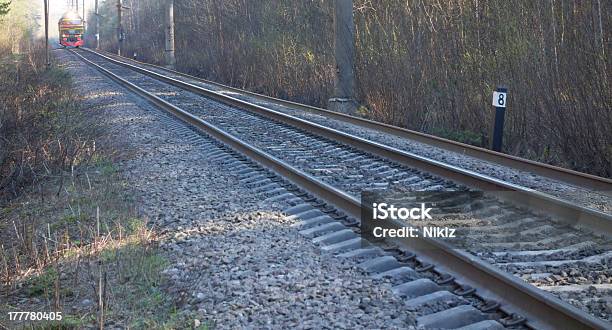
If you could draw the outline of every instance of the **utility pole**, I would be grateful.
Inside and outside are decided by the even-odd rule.
[[[117,29],[118,39],[118,46],[117,53],[120,57],[122,53],[122,44],[125,38],[125,35],[122,24],[122,10],[125,9],[130,9],[130,7],[123,6],[122,4],[122,0],[117,0],[118,23]]]
[[[328,108],[333,111],[350,114],[354,114],[357,108],[357,103],[355,100],[355,74],[354,70],[355,60],[355,29],[353,17],[353,0],[334,0],[334,43],[335,53],[336,71],[334,95],[329,101]]]
[[[166,66],[171,69],[174,69],[176,64],[175,53],[174,12],[174,0],[167,0],[166,15],[165,40],[165,48]]]
[[[45,52],[46,64],[48,68],[50,66],[49,49],[49,11],[48,0],[44,0],[44,5],[45,25]]]
[[[98,0],[95,0],[95,45],[95,49],[99,51],[100,45],[99,26],[99,11]]]
[[[117,0],[118,23],[117,29],[118,45],[117,53],[120,57],[122,55],[121,54],[123,38],[122,15],[122,0]]]

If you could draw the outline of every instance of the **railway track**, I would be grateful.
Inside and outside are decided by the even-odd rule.
[[[212,81],[203,79],[155,65],[141,62],[104,52],[99,52],[104,55],[172,78],[189,82],[219,93],[237,98],[241,100],[265,107],[272,107],[276,110],[328,125],[330,121],[316,121],[322,117],[336,120],[372,130],[423,143],[427,145],[458,153],[518,170],[525,171],[544,177],[600,192],[608,196],[612,196],[612,179],[605,178],[542,163],[458,142],[411,130],[366,119],[268,96],[225,85]]]
[[[552,277],[555,283],[568,282],[571,287],[570,276],[586,278],[575,285],[593,285],[592,297],[609,293],[610,215],[577,206],[557,198],[411,154],[386,146],[238,100],[101,55],[80,51],[77,55],[109,77],[249,158],[235,157],[228,163],[228,169],[237,171],[243,181],[270,199],[295,204],[288,212],[303,220],[302,233],[323,245],[323,249],[359,261],[364,269],[392,281],[398,294],[406,297],[411,308],[421,311],[420,324],[434,327],[444,320],[457,320],[448,326],[457,327],[474,323],[493,326],[548,328],[607,328],[609,324],[561,301],[520,279],[534,283]],[[391,240],[382,247],[364,242],[359,238],[357,225],[361,210],[358,195],[365,190],[396,191],[474,191],[487,193],[468,201],[448,201],[444,224],[460,230],[462,239],[447,243],[423,238]],[[586,277],[571,275],[573,267],[585,266],[593,273]],[[470,209],[473,219],[465,220],[453,209]],[[292,181],[301,190],[292,193],[284,179]],[[567,276],[557,275],[555,267],[561,267]],[[406,223],[392,222],[388,226],[402,227]],[[266,168],[250,165],[251,160]]]

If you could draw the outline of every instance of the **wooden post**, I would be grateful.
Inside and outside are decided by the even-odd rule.
[[[355,88],[355,76],[354,72],[355,58],[355,29],[353,17],[353,0],[334,0],[334,45],[335,51],[336,73],[334,93],[334,97],[328,101],[330,110],[351,114],[355,112],[357,105],[354,92]]]
[[[165,39],[165,48],[166,66],[171,69],[175,68],[176,61],[175,56],[175,41],[174,8],[174,0],[167,0],[166,13]]]
[[[49,11],[48,0],[44,0],[44,5],[45,25],[45,52],[46,64],[48,68],[50,66],[49,49]]]

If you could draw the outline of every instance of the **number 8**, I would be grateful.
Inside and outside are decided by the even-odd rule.
[[[500,106],[504,105],[505,101],[504,103],[504,94],[499,94],[498,101],[497,101]]]

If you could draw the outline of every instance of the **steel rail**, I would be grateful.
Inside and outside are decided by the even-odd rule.
[[[601,234],[612,235],[612,215],[596,210],[582,206],[576,205],[560,198],[485,175],[425,157],[353,135],[274,110],[270,109],[192,84],[176,79],[88,50],[87,51],[108,61],[130,69],[177,87],[215,100],[233,107],[241,108],[277,121],[285,123],[342,143],[412,168],[416,168],[462,184],[482,190],[503,200],[523,206],[548,215],[553,215],[571,225],[587,227]]]
[[[445,243],[427,238],[421,237],[395,240],[400,244],[417,252],[419,256],[438,264],[466,283],[480,289],[484,286],[483,292],[495,300],[509,303],[502,310],[520,313],[528,319],[527,325],[533,328],[552,329],[610,329],[609,324],[582,311],[558,299],[551,294],[538,289],[517,278],[498,269],[463,251],[455,249]],[[291,181],[303,189],[333,205],[356,219],[361,219],[361,202],[354,197],[280,160],[224,131],[208,122],[152,94],[73,51],[79,58],[116,82],[162,109],[227,145],[264,167],[272,170]],[[389,227],[401,228],[405,224],[395,221],[389,221]]]
[[[490,150],[416,131],[371,120],[299,103],[269,96],[229,86],[152,64],[121,57],[123,59],[161,70],[190,79],[215,86],[236,93],[247,95],[266,102],[273,103],[292,108],[338,120],[366,128],[397,136],[458,153],[494,163],[518,170],[527,171],[545,177],[601,192],[612,197],[612,179],[602,177],[539,162],[503,153]],[[103,52],[109,56],[116,57],[117,55]]]

